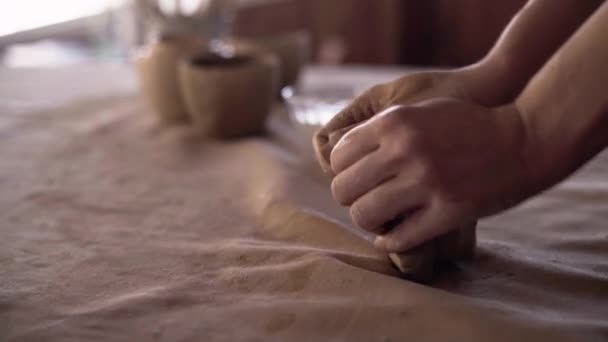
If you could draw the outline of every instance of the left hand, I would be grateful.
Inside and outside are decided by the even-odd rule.
[[[376,246],[391,252],[403,252],[469,222],[511,207],[526,198],[534,187],[527,171],[529,166],[525,159],[527,143],[525,126],[515,106],[488,108],[457,99],[435,99],[411,106],[396,106],[388,109],[348,132],[338,142],[330,155],[330,165],[336,175],[332,183],[332,192],[337,201],[350,208],[352,219],[361,228],[381,235],[376,241]]]

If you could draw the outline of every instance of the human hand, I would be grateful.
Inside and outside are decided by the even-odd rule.
[[[521,117],[514,105],[492,109],[461,100],[444,98],[431,100],[410,106],[392,106],[344,134],[332,150],[329,164],[335,176],[332,182],[332,192],[337,201],[349,207],[353,221],[361,228],[382,235],[376,239],[376,246],[391,252],[403,252],[479,218],[504,210],[524,199],[532,188],[528,172],[529,166],[525,159],[526,133]]]
[[[326,173],[333,173],[329,164],[329,157],[335,145],[345,133],[354,127],[368,120],[378,113],[394,105],[406,105],[438,97],[446,97],[471,100],[471,92],[473,92],[473,83],[478,77],[472,68],[452,71],[428,71],[410,74],[391,82],[374,86],[355,99],[350,105],[332,118],[315,136],[313,141],[319,162]]]

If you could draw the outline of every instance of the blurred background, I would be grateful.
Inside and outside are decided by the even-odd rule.
[[[233,34],[245,36],[268,35],[299,30],[309,31],[313,39],[313,61],[320,64],[370,64],[374,65],[401,64],[425,66],[459,66],[475,62],[486,53],[510,19],[526,0],[504,0],[498,1],[476,0],[239,0]],[[0,65],[5,67],[52,66],[88,62],[128,62],[131,51],[145,42],[147,35],[146,21],[132,0],[21,0],[5,2],[0,13]]]

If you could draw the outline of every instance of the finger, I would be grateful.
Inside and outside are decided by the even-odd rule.
[[[368,126],[368,124],[363,124],[354,128],[343,136],[330,154],[330,164],[333,171],[336,175],[355,163],[367,155],[375,151],[379,148],[379,143],[372,131]]]
[[[323,171],[333,176],[335,175],[331,169],[330,160],[330,156],[335,146],[342,137],[349,131],[357,125],[352,125],[334,131],[328,134],[325,134],[319,131],[313,138],[313,146],[315,151],[316,157],[320,164]]]
[[[397,178],[393,178],[367,193],[358,199],[351,207],[350,213],[353,221],[356,225],[365,230],[379,234],[383,233],[388,228],[393,228],[395,222],[400,222],[404,220],[423,206],[427,193],[423,186],[412,183],[408,184]]]
[[[320,165],[322,170],[327,174],[334,177],[334,174],[330,164],[330,157],[333,147],[326,142],[322,142],[325,138],[322,132],[317,132],[313,138],[313,146],[316,158]]]
[[[377,237],[374,243],[376,247],[387,251],[396,253],[406,251],[446,233],[449,229],[446,220],[447,216],[435,214],[435,210],[430,210],[429,207],[423,207],[401,222],[385,235]]]
[[[336,201],[345,206],[350,206],[354,201],[390,178],[396,176],[396,171],[388,169],[385,164],[386,157],[382,150],[379,149],[369,154],[338,174],[331,183],[332,192]]]
[[[334,131],[342,128],[359,124],[375,115],[378,110],[378,101],[381,90],[381,86],[374,86],[366,91],[362,94],[354,99],[350,104],[332,118],[325,126],[323,130],[328,134]]]
[[[321,130],[317,132],[313,138],[313,143],[315,150],[316,156],[325,172],[332,174],[330,164],[330,155],[334,147],[341,138],[345,134],[353,128],[375,115],[378,103],[377,99],[380,92],[380,86],[376,86],[371,88],[355,99],[345,108],[335,115]]]
[[[358,124],[353,124],[343,128],[334,131],[328,134],[328,145],[334,147],[342,138],[347,133],[361,123],[356,123]]]
[[[336,114],[314,137],[314,143],[320,146],[325,146],[328,151],[327,155],[325,155],[326,161],[329,162],[329,154],[333,148],[342,136],[351,129],[365,120],[366,119],[358,120],[361,118],[374,116],[371,114],[366,114],[370,106],[365,105],[369,101],[366,96],[360,96],[354,100],[345,108]]]

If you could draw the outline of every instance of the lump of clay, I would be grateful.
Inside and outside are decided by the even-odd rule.
[[[403,253],[389,255],[391,260],[406,279],[423,282],[430,280],[434,275],[437,263],[445,261],[468,259],[473,257],[476,246],[476,222],[459,228],[449,233]],[[329,160],[332,150],[339,140],[349,131],[365,121],[340,113],[318,132],[314,135],[313,142],[316,155],[320,165],[327,174],[333,177]]]

